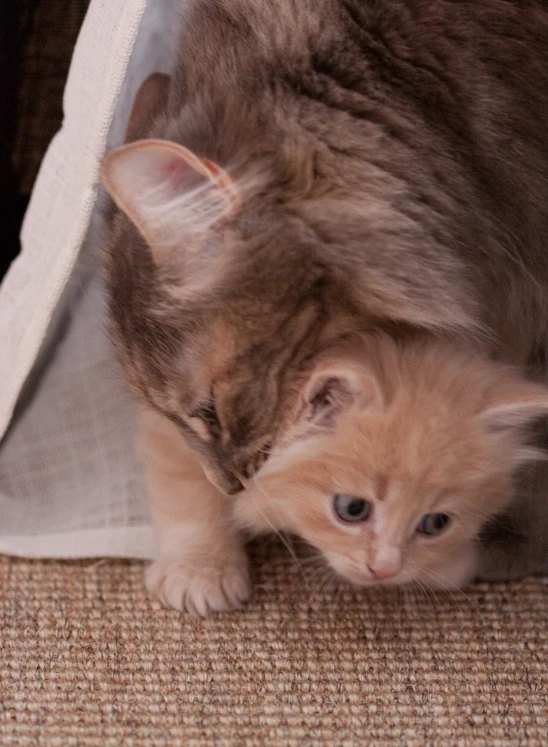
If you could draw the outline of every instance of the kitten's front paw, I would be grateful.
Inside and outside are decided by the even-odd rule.
[[[194,616],[206,617],[211,613],[238,609],[248,600],[250,589],[250,583],[246,557],[236,562],[227,562],[225,566],[187,563],[180,559],[161,559],[153,563],[146,571],[145,581],[148,592],[165,604],[181,611],[186,611]]]

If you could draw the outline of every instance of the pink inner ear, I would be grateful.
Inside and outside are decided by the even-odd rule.
[[[226,202],[231,214],[235,213],[239,207],[239,199],[233,182],[225,171],[216,164],[206,159],[200,159],[181,145],[178,154],[171,157],[161,168],[160,178],[169,185],[169,190],[180,195],[198,188],[208,182],[215,183],[221,195]]]
[[[174,157],[169,159],[167,163],[162,165],[160,177],[164,183],[169,184],[169,188],[170,192],[181,194],[198,188],[209,180],[204,174],[197,171],[191,166],[180,158]]]
[[[221,167],[211,161],[200,158],[183,146],[171,142],[156,140],[145,140],[132,143],[113,150],[105,157],[102,167],[102,179],[112,195],[122,207],[130,212],[140,212],[139,205],[146,210],[145,201],[161,202],[162,198],[172,199],[176,195],[182,195],[208,183],[217,188],[217,194],[226,201],[228,212],[233,214],[240,206],[239,198],[233,181]]]
[[[157,140],[144,140],[121,146],[106,155],[101,167],[101,178],[115,201],[134,223],[151,247],[174,246],[181,240],[181,231],[199,232],[207,230],[235,212],[239,204],[236,188],[229,176],[217,165],[199,158],[189,150],[175,143]],[[170,216],[169,220],[164,219],[166,214]]]

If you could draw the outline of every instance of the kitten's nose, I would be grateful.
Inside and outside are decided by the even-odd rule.
[[[392,577],[398,572],[399,568],[392,564],[367,564],[368,569],[374,578],[380,580]]]
[[[368,569],[374,578],[378,580],[386,579],[395,576],[401,571],[403,559],[400,548],[392,544],[378,543],[376,548],[370,547],[367,559],[366,560]]]

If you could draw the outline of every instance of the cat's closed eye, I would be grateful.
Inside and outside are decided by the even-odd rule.
[[[208,427],[213,428],[218,427],[219,423],[215,405],[213,402],[208,402],[196,408],[190,415],[191,417],[200,418]]]
[[[443,513],[431,513],[423,516],[417,527],[417,532],[423,535],[430,536],[438,535],[447,528],[451,520],[447,514]]]
[[[365,521],[370,515],[373,507],[371,503],[367,500],[343,494],[336,494],[334,498],[334,509],[337,516],[344,522],[358,522]]]

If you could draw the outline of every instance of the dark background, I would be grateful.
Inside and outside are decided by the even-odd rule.
[[[62,95],[75,42],[90,0],[0,0],[0,280],[19,251],[19,230],[40,162],[51,139],[62,123]]]

